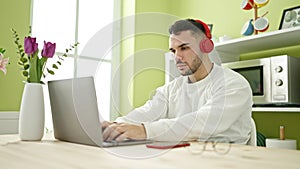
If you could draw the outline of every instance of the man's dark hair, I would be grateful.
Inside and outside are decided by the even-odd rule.
[[[169,29],[169,34],[177,34],[182,31],[190,30],[194,32],[195,33],[199,33],[200,29],[202,32],[202,33],[206,34],[205,28],[201,24],[197,22],[193,19],[184,19],[186,20],[181,20],[177,21],[172,25],[171,26]]]

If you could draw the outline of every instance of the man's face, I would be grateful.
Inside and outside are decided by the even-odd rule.
[[[181,74],[181,75],[185,76],[186,75],[190,75],[196,72],[200,66],[201,66],[202,62],[198,55],[201,54],[199,47],[200,40],[195,38],[197,37],[192,35],[191,31],[183,31],[176,35],[175,34],[171,34],[169,40],[169,47],[170,51],[174,54],[175,60],[176,65]]]

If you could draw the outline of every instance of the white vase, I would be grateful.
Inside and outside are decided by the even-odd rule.
[[[19,123],[19,135],[21,140],[26,141],[37,141],[42,139],[44,132],[45,115],[44,102],[43,88],[43,84],[35,83],[26,83],[24,89],[20,108]]]

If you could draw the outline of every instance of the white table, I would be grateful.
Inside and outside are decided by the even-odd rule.
[[[214,152],[210,145],[208,149],[200,155],[194,155],[186,148],[178,148],[170,150],[160,150],[147,148],[143,145],[108,148],[102,148],[69,143],[56,140],[48,136],[41,141],[33,142],[28,142],[20,141],[17,135],[0,135],[0,169],[80,169],[110,169],[114,168],[131,169],[151,169],[155,168],[160,169],[191,169],[195,168],[200,169],[216,169],[220,168],[241,169],[275,169],[279,168],[286,169],[300,169],[300,151],[295,150],[277,149],[271,149],[260,147],[255,147],[243,145],[232,145],[228,154],[220,155]]]

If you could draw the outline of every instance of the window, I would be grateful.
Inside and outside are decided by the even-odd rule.
[[[50,75],[46,76],[46,81],[57,79],[61,79],[84,76],[95,76],[95,81],[98,100],[102,100],[100,104],[98,104],[100,114],[103,119],[109,120],[110,114],[110,100],[111,58],[111,49],[102,49],[101,42],[97,42],[99,39],[103,41],[100,37],[103,36],[108,46],[112,44],[112,30],[109,35],[104,29],[112,28],[114,13],[114,1],[92,0],[32,0],[32,36],[37,37],[37,41],[40,45],[38,46],[41,48],[44,40],[56,43],[56,54],[61,55],[65,52],[65,49],[76,42],[80,43],[77,49],[72,52],[70,57],[66,59],[55,73],[55,76]],[[46,127],[52,128],[52,122],[50,109],[50,105],[47,87],[45,89]],[[47,64],[51,64],[55,60],[49,59]]]

